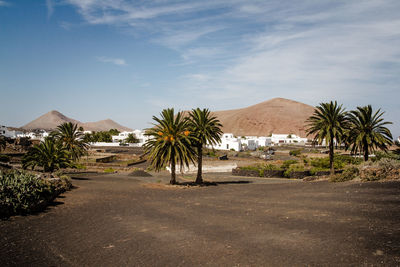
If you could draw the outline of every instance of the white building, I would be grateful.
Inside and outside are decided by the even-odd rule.
[[[287,144],[293,144],[304,145],[306,144],[308,139],[306,138],[302,138],[294,134],[272,134],[271,137],[271,141],[273,145],[278,144],[276,145]]]
[[[18,133],[20,132],[13,130],[9,130],[6,126],[0,125],[0,135],[2,135],[9,138],[16,138]]]
[[[127,137],[128,139],[129,134],[133,134],[138,140],[138,143],[134,144],[130,144],[133,146],[143,146],[145,142],[149,139],[149,137],[145,135],[145,131],[143,130],[135,130],[131,132],[126,131],[122,132],[115,136],[112,136],[112,139],[113,143],[118,143],[123,142]]]
[[[221,142],[219,144],[215,146],[207,145],[208,148],[212,148],[219,150],[230,150],[241,151],[242,149],[242,144],[241,139],[236,137],[231,133],[224,133],[221,138]]]

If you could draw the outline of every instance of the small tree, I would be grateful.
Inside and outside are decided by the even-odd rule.
[[[308,123],[307,135],[313,135],[314,142],[321,144],[325,140],[329,147],[329,152],[330,170],[332,176],[334,173],[334,142],[341,143],[345,131],[348,127],[348,123],[346,117],[346,113],[342,105],[338,106],[337,102],[332,102],[328,103],[321,103],[314,111],[313,115],[308,118],[306,122]]]
[[[55,132],[52,133],[52,136],[56,137],[62,144],[69,153],[73,162],[77,160],[87,152],[88,144],[83,140],[84,134],[76,128],[78,128],[77,124],[73,124],[70,122],[67,123],[64,123],[58,126]]]
[[[0,152],[6,148],[7,140],[6,142],[6,137],[1,135],[0,136]]]
[[[39,144],[33,146],[24,156],[22,160],[22,165],[23,169],[30,167],[33,169],[37,166],[42,167],[45,172],[53,172],[54,170],[71,166],[71,158],[68,152],[61,142],[53,137],[48,137],[43,141]]]
[[[137,139],[136,137],[133,133],[129,133],[128,136],[124,141],[127,143],[132,143],[130,144],[136,143],[140,142],[139,141],[138,137]]]
[[[175,115],[173,107],[172,109],[164,109],[161,113],[161,119],[153,115],[153,120],[156,122],[153,128],[147,129],[145,134],[150,137],[144,145],[145,150],[149,155],[151,165],[158,171],[168,165],[171,165],[171,177],[170,184],[176,184],[176,165],[178,162],[182,170],[184,165],[189,166],[189,162],[194,162],[194,152],[191,146],[192,144],[189,135],[188,120],[182,116],[182,112],[179,112]]]
[[[215,145],[221,141],[222,130],[221,129],[222,125],[218,119],[212,115],[208,109],[202,109],[198,108],[193,110],[189,113],[190,127],[191,133],[193,137],[193,143],[197,150],[197,155],[198,171],[196,179],[196,183],[200,184],[203,182],[202,175],[202,152],[203,146],[207,144]]]
[[[346,149],[351,147],[352,153],[362,152],[364,155],[364,160],[367,161],[369,157],[370,152],[374,152],[378,148],[387,151],[388,147],[393,144],[392,139],[392,135],[389,129],[384,126],[393,123],[385,121],[382,117],[384,113],[379,108],[374,114],[371,105],[362,107],[357,107],[357,110],[352,111],[347,115],[350,122],[350,129],[348,133]]]

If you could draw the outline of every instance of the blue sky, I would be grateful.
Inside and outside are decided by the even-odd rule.
[[[400,1],[367,0],[363,1],[250,1],[222,0],[179,1],[75,0],[20,1],[0,0],[0,88],[1,92],[0,123],[11,126],[20,126],[53,109],[58,110],[67,116],[86,122],[109,118],[132,128],[148,128],[152,115],[158,114],[162,108],[171,107],[182,110],[197,107],[207,107],[213,110],[241,108],[276,97],[283,97],[313,105],[335,99],[349,109],[368,104],[386,111],[385,119],[395,122],[391,129],[395,136],[400,135]]]

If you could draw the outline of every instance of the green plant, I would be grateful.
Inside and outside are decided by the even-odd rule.
[[[127,138],[124,140],[126,143],[130,143],[134,144],[135,143],[139,143],[139,139],[137,138],[136,137],[133,133],[129,133]]]
[[[313,167],[310,169],[310,174],[314,176],[314,174],[315,176],[317,172],[329,171],[329,168]]]
[[[30,173],[17,171],[1,172],[0,170],[0,217],[8,217],[15,214],[25,214],[37,211],[43,208],[47,203],[51,201],[59,194],[67,190],[72,186],[68,177],[62,177],[59,179],[53,179],[49,180],[36,177],[35,175]]]
[[[299,156],[301,154],[301,150],[299,149],[295,149],[297,150],[291,150],[289,151],[289,155],[294,156]]]
[[[334,172],[334,141],[340,144],[344,135],[345,130],[348,128],[348,124],[345,111],[342,105],[338,106],[337,102],[332,102],[328,103],[322,103],[318,106],[316,108],[312,116],[307,119],[308,127],[307,131],[307,135],[314,135],[313,141],[321,145],[325,140],[329,147],[329,157],[330,171],[333,176]]]
[[[197,164],[198,170],[196,178],[196,183],[203,183],[202,174],[202,154],[203,146],[207,144],[214,145],[218,144],[221,140],[222,130],[221,131],[222,125],[216,117],[211,115],[211,112],[207,109],[202,109],[198,108],[192,110],[189,114],[189,127],[193,145],[197,148]],[[233,148],[231,151],[235,151]]]
[[[283,162],[281,166],[281,168],[285,170],[289,168],[290,166],[290,165],[298,163],[298,161],[296,160],[287,160]]]
[[[153,128],[147,129],[145,134],[150,137],[144,145],[145,152],[149,154],[150,164],[158,171],[168,165],[171,167],[171,175],[170,184],[176,184],[176,164],[180,165],[181,169],[185,166],[189,166],[189,162],[194,162],[195,158],[195,152],[192,147],[192,141],[194,137],[190,136],[189,125],[188,119],[184,118],[182,112],[174,113],[174,108],[169,109],[164,109],[161,113],[161,119],[153,115],[153,119],[156,123]]]
[[[291,173],[294,172],[300,171],[304,171],[304,166],[300,164],[291,164],[284,172],[284,176],[286,177],[290,177]]]
[[[30,167],[33,169],[37,166],[42,167],[45,172],[52,172],[55,170],[71,166],[71,159],[62,143],[58,141],[52,137],[48,137],[43,141],[39,144],[34,146],[26,153],[22,159],[22,165],[23,169]]]
[[[84,170],[88,168],[83,164],[80,163],[76,163],[72,166],[78,169]]]
[[[105,171],[103,172],[108,173],[113,173],[116,171],[112,168],[107,168],[103,170]]]
[[[378,148],[387,151],[388,147],[392,144],[392,135],[389,129],[384,125],[392,124],[392,122],[385,122],[382,117],[384,113],[379,108],[374,114],[371,105],[361,107],[357,107],[357,110],[352,111],[347,115],[350,122],[350,128],[346,142],[347,143],[346,148],[351,148],[352,153],[362,152],[364,155],[364,160],[367,161],[370,153],[375,151]]]
[[[312,158],[310,163],[312,167],[314,167],[322,169],[330,169],[330,159],[327,157],[323,157],[325,158]],[[339,157],[335,157],[333,164],[334,168],[337,169],[341,169],[346,165]]]
[[[51,134],[58,139],[69,153],[69,155],[73,161],[75,161],[85,154],[88,148],[88,144],[83,140],[83,133],[77,129],[79,125],[68,122],[69,123],[64,123],[58,126],[55,132]]]
[[[352,180],[358,176],[359,176],[360,172],[358,167],[356,166],[351,165],[346,167],[341,174],[336,174],[333,176],[331,176],[330,181],[333,182],[342,182]]]

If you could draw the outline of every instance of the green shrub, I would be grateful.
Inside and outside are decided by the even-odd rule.
[[[107,168],[103,170],[105,171],[103,172],[108,173],[113,173],[116,171],[112,168]]]
[[[10,161],[10,157],[8,155],[0,154],[0,162],[2,162],[6,163]]]
[[[51,179],[51,180],[39,178],[33,174],[25,172],[13,171],[8,172],[0,172],[0,217],[8,217],[15,214],[25,214],[37,211],[45,207],[47,203],[51,201],[59,194],[70,188],[72,186],[69,177],[63,177],[59,179]]]
[[[331,182],[343,182],[352,180],[357,177],[358,177],[360,173],[359,168],[353,165],[350,165],[345,168],[342,173],[333,175],[330,179]]]
[[[390,151],[386,152],[382,151],[377,151],[373,154],[375,154],[375,157],[370,158],[374,161],[380,161],[382,159],[389,159],[400,160],[400,155],[397,154]]]
[[[311,166],[318,168],[325,169],[329,169],[330,167],[329,157],[324,157],[322,158],[313,158],[311,161]],[[335,155],[334,160],[334,168],[337,169],[342,169],[346,164],[340,157],[340,155]]]
[[[282,169],[287,169],[291,166],[290,165],[298,163],[298,161],[296,160],[286,160],[286,162],[285,160],[281,166]]]
[[[290,177],[291,173],[294,172],[300,171],[304,171],[304,166],[300,164],[292,164],[285,170],[284,175],[286,177]]]
[[[299,156],[301,154],[301,150],[299,149],[295,149],[297,150],[291,150],[289,151],[289,155],[294,156]]]
[[[400,176],[400,161],[392,159],[386,158],[382,158],[381,160],[373,162],[369,161],[362,164],[360,168],[360,177],[362,181],[375,181],[383,179],[398,179]]]
[[[76,169],[79,169],[84,170],[88,168],[83,164],[79,163],[75,163],[74,166]]]

